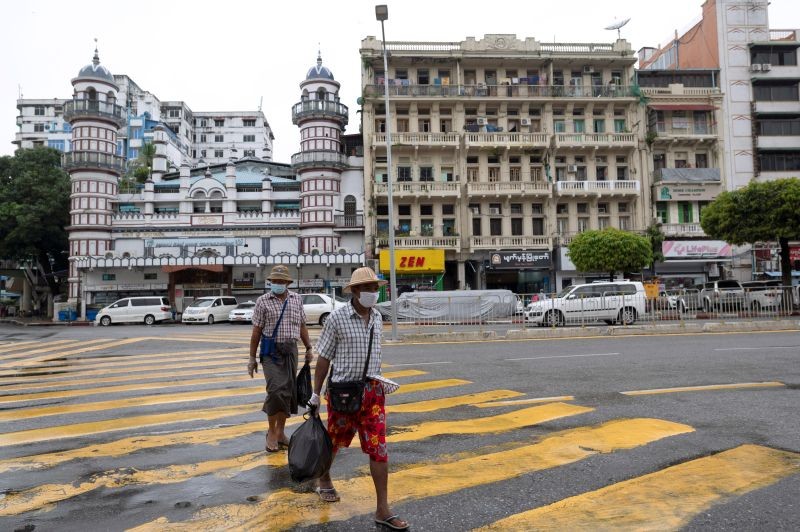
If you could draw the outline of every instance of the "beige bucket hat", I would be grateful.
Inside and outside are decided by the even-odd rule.
[[[281,264],[273,266],[273,267],[267,279],[271,281],[281,280],[286,281],[293,281],[293,279],[289,272],[289,270],[287,266]]]
[[[383,286],[387,284],[386,280],[379,279],[374,271],[368,267],[362,267],[357,269],[352,273],[350,282],[343,288],[343,293],[349,293],[352,286],[364,284],[376,283],[380,286]]]

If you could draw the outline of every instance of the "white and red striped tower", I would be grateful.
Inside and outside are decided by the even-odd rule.
[[[73,99],[64,105],[64,119],[70,123],[72,130],[72,150],[63,155],[63,167],[70,174],[71,190],[71,202],[69,234],[70,258],[69,283],[69,301],[73,306],[84,297],[81,286],[81,276],[76,263],[79,257],[102,256],[111,249],[111,234],[113,203],[117,196],[119,178],[124,168],[124,159],[117,155],[117,132],[126,122],[125,109],[116,103],[118,88],[111,73],[100,62],[96,48],[92,63],[82,68],[73,80]]]
[[[342,136],[348,120],[348,108],[339,101],[339,85],[329,68],[322,66],[322,57],[318,55],[317,62],[308,72],[306,78],[300,85],[302,92],[301,101],[293,106],[292,113],[293,123],[299,126],[301,135],[301,150],[292,156],[292,164],[301,183],[300,232],[300,253],[311,253],[317,250],[321,253],[335,253],[340,247],[339,235],[334,232],[334,213],[341,190],[341,173],[347,166],[347,158],[342,149]]]

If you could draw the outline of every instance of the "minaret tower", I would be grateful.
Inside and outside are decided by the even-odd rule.
[[[329,69],[322,65],[322,59],[319,53],[316,65],[309,69],[306,78],[300,85],[301,101],[292,107],[292,121],[300,128],[301,150],[292,156],[292,164],[296,171],[301,185],[300,253],[313,253],[316,249],[321,253],[335,253],[340,247],[339,237],[334,230],[334,211],[341,188],[341,173],[347,166],[347,158],[342,149],[342,136],[348,120],[348,108],[340,103],[338,94],[340,86]]]
[[[74,305],[85,298],[76,261],[81,257],[90,257],[102,256],[111,249],[111,231],[113,204],[118,192],[118,180],[124,168],[124,159],[117,155],[117,133],[126,121],[124,108],[116,104],[118,88],[110,71],[101,65],[96,48],[92,63],[82,68],[73,80],[73,99],[64,105],[64,119],[70,123],[72,130],[71,151],[64,154],[63,167],[70,174],[71,190],[71,202],[69,234],[70,269],[69,274],[69,302]]]

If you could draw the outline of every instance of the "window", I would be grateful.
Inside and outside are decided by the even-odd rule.
[[[410,216],[411,214],[411,206],[409,205],[398,205],[398,214],[401,216]]]
[[[433,181],[433,167],[420,167],[420,181]]]
[[[531,206],[531,210],[533,215],[539,215],[543,214],[543,204],[539,203],[533,203]]]
[[[37,105],[38,106],[34,106],[34,115],[37,116],[44,116],[45,114],[45,106]]]
[[[689,202],[678,202],[678,223],[693,223],[693,215],[692,204]]]
[[[216,127],[224,127],[225,124],[225,120],[223,119],[214,119],[215,128]]]
[[[512,203],[510,206],[510,212],[513,216],[514,214],[521,215],[522,213],[522,204]]]
[[[619,229],[624,230],[630,230],[631,227],[630,218],[629,216],[620,216],[619,219]]]
[[[544,235],[544,222],[543,218],[532,218],[532,235],[537,236]]]
[[[609,227],[609,218],[604,216],[605,217],[599,217],[598,220],[598,229],[602,230]]]
[[[557,204],[556,211],[557,214],[569,214],[569,208],[568,204],[560,203],[561,204]]]
[[[481,218],[473,218],[472,221],[472,232],[473,236],[481,236],[482,232],[482,227]]]
[[[596,133],[605,133],[605,120],[603,119],[594,119],[593,124],[595,134]]]
[[[171,118],[180,118],[181,114],[180,113],[180,109],[178,108],[170,108],[168,111],[168,117]]]
[[[215,138],[214,142],[219,143],[225,142],[224,141],[224,135],[215,135],[214,140]]]
[[[498,203],[491,203],[489,206],[489,213],[492,214],[498,215],[502,214],[502,204]]]
[[[578,220],[578,229],[577,227],[578,232],[582,232],[588,230],[589,228],[589,218],[587,217],[579,217]]]
[[[203,143],[207,142],[207,136],[205,134],[201,134],[200,137],[200,142]]]
[[[420,205],[420,215],[423,216],[432,216],[433,214],[433,206],[428,204],[429,205]]]
[[[158,276],[157,273],[144,273],[144,280],[157,280]]]
[[[406,166],[398,167],[398,181],[403,182],[411,181],[411,167]]]
[[[224,157],[224,151],[222,150],[214,150],[214,157],[216,158],[220,158]]]
[[[255,157],[256,155],[256,151],[254,150],[243,150],[243,156],[246,157]]]
[[[431,124],[430,119],[426,118],[422,119],[423,118],[419,119],[418,120],[418,130],[421,132],[431,132]]]
[[[442,219],[443,223],[443,236],[452,236],[456,234],[455,227],[455,220],[450,218]]]
[[[751,64],[766,64],[785,66],[797,66],[797,54],[796,49],[787,49],[785,50],[780,47],[757,47],[755,46],[751,48]]]
[[[256,125],[256,120],[254,119],[243,119],[243,127],[255,127]]]
[[[243,138],[243,142],[255,142],[255,135],[244,135]]]
[[[523,218],[511,218],[511,234],[514,236],[519,236],[523,235]]]
[[[759,152],[758,157],[761,171],[796,171],[800,170],[800,151],[787,151],[785,152],[777,151],[775,152]]]
[[[759,135],[776,136],[800,136],[800,118],[790,118],[786,119],[778,118],[762,118],[757,121],[757,127]]]
[[[578,203],[577,206],[577,210],[578,214],[587,214],[588,212],[588,204],[586,203]]]
[[[618,212],[621,213],[627,213],[628,211],[628,203],[621,202],[619,203],[618,204]]]
[[[490,218],[490,235],[495,236],[502,236],[502,218]]]
[[[443,205],[442,206],[442,214],[445,215],[453,215],[455,209],[453,204],[445,204]]]
[[[621,133],[625,132],[626,128],[625,120],[623,119],[614,119],[614,129],[615,133]]]
[[[668,204],[664,202],[656,202],[656,216],[659,222],[663,224],[669,223],[669,215]]]
[[[378,205],[376,211],[378,216],[388,216],[388,205],[382,204]]]
[[[771,85],[754,85],[753,88],[754,99],[757,101],[798,101],[798,84],[795,82],[790,84],[779,84],[775,83]]]
[[[565,125],[565,121],[563,120],[554,120],[554,132],[557,133],[564,133],[566,130]]]
[[[44,132],[44,124],[40,123],[36,123],[38,124],[34,124],[34,132]]]
[[[585,132],[585,121],[582,119],[575,119],[573,122],[574,133],[581,133]]]
[[[105,281],[112,281],[116,280],[116,274],[113,274],[106,273],[102,274],[102,280]]]
[[[569,219],[567,218],[558,218],[557,221],[557,230],[558,234],[565,234],[569,232]]]
[[[708,168],[708,159],[707,154],[703,153],[695,153],[695,168]]]

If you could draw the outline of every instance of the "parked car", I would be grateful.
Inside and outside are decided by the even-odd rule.
[[[320,293],[318,294],[302,294],[304,311],[306,315],[306,320],[307,324],[316,324],[323,325],[331,312],[335,309],[347,304],[347,300],[335,298],[325,294]]]
[[[681,289],[677,292],[678,296],[677,306],[680,313],[691,311],[703,310],[703,302],[700,296],[700,292],[703,286],[702,284],[697,286],[691,286]]]
[[[603,321],[609,324],[613,323],[632,324],[646,311],[646,296],[643,284],[637,281],[608,281],[574,285],[564,289],[554,298],[529,304],[525,312],[525,320],[543,326],[559,326],[572,323]]]
[[[718,280],[705,283],[700,291],[700,297],[703,305],[703,309],[708,312],[715,310],[731,310],[744,308],[746,304],[745,297],[745,291],[739,281],[733,280]]]
[[[205,323],[212,324],[218,321],[228,321],[229,313],[237,307],[238,303],[235,297],[227,296],[211,296],[198,298],[192,302],[190,306],[184,309],[182,316],[182,323]]]
[[[754,312],[758,312],[764,308],[779,309],[782,304],[782,290],[780,281],[750,281],[741,283],[745,291],[745,299],[747,307]]]
[[[172,308],[167,298],[159,296],[146,296],[142,297],[133,297],[121,299],[101,309],[96,315],[95,323],[107,327],[113,323],[143,323],[148,325],[167,320],[172,319]]]
[[[247,301],[238,305],[234,310],[230,311],[228,318],[228,321],[232,323],[252,323],[253,312],[255,305],[255,301]]]

